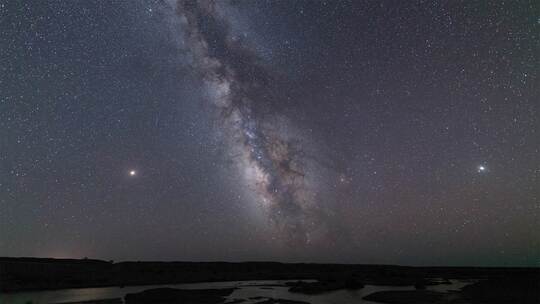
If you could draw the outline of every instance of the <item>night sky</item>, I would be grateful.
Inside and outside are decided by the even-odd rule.
[[[424,265],[540,265],[540,2],[535,0],[511,1],[146,1],[26,1],[0,0],[0,256],[85,257],[120,260],[256,260]]]

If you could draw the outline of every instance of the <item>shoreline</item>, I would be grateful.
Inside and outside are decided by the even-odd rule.
[[[366,284],[375,285],[400,286],[414,285],[427,278],[458,279],[485,279],[497,277],[532,276],[540,276],[540,268],[522,267],[422,267],[386,265],[294,263],[260,262],[123,262],[117,263],[91,259],[8,258],[0,258],[0,292],[15,292],[83,288],[122,287],[133,286],[215,282],[266,280],[341,280],[352,277]]]

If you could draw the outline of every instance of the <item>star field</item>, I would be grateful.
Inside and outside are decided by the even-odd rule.
[[[0,1],[0,256],[91,257],[122,260],[258,260],[373,263],[416,265],[515,265],[538,266],[540,251],[540,5],[535,1],[409,1],[88,1]]]

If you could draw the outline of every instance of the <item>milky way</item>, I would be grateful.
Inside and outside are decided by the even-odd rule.
[[[0,255],[135,260],[278,261],[434,265],[537,266],[540,254],[538,230],[540,186],[540,85],[539,2],[535,0],[497,1],[422,1],[300,0],[282,1],[222,0],[36,1],[0,1]]]
[[[257,58],[231,31],[231,26],[223,13],[218,2],[208,1],[179,1],[170,3],[176,12],[184,46],[189,53],[192,65],[203,78],[208,99],[220,114],[220,125],[226,138],[231,158],[243,177],[243,181],[256,195],[257,204],[264,210],[274,226],[289,244],[306,244],[312,241],[311,231],[318,223],[319,211],[306,175],[307,159],[304,155],[302,138],[294,137],[286,119],[272,112],[261,110],[269,107],[268,101],[263,98],[266,83],[271,77],[258,62]]]

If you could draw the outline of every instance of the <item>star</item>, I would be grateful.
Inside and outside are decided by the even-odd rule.
[[[347,176],[348,175],[342,174],[339,177],[339,182],[342,184],[350,184],[348,183],[352,182],[352,178]]]
[[[0,16],[9,21],[2,24],[2,51],[13,55],[1,58],[0,97],[0,256],[42,255],[147,260],[163,259],[240,261],[249,258],[279,261],[356,263],[429,264],[485,266],[537,266],[540,247],[536,233],[538,203],[538,133],[536,68],[540,47],[536,33],[540,23],[540,15],[529,5],[520,10],[513,1],[498,1],[488,6],[489,16],[466,1],[434,7],[406,1],[394,1],[381,6],[374,1],[298,1],[293,4],[262,1],[169,0],[165,1],[55,1],[46,6],[56,13],[43,19],[44,5],[21,6],[0,0]],[[124,235],[135,228],[136,238]],[[419,245],[419,254],[407,255]],[[312,26],[324,19],[324,27]]]

